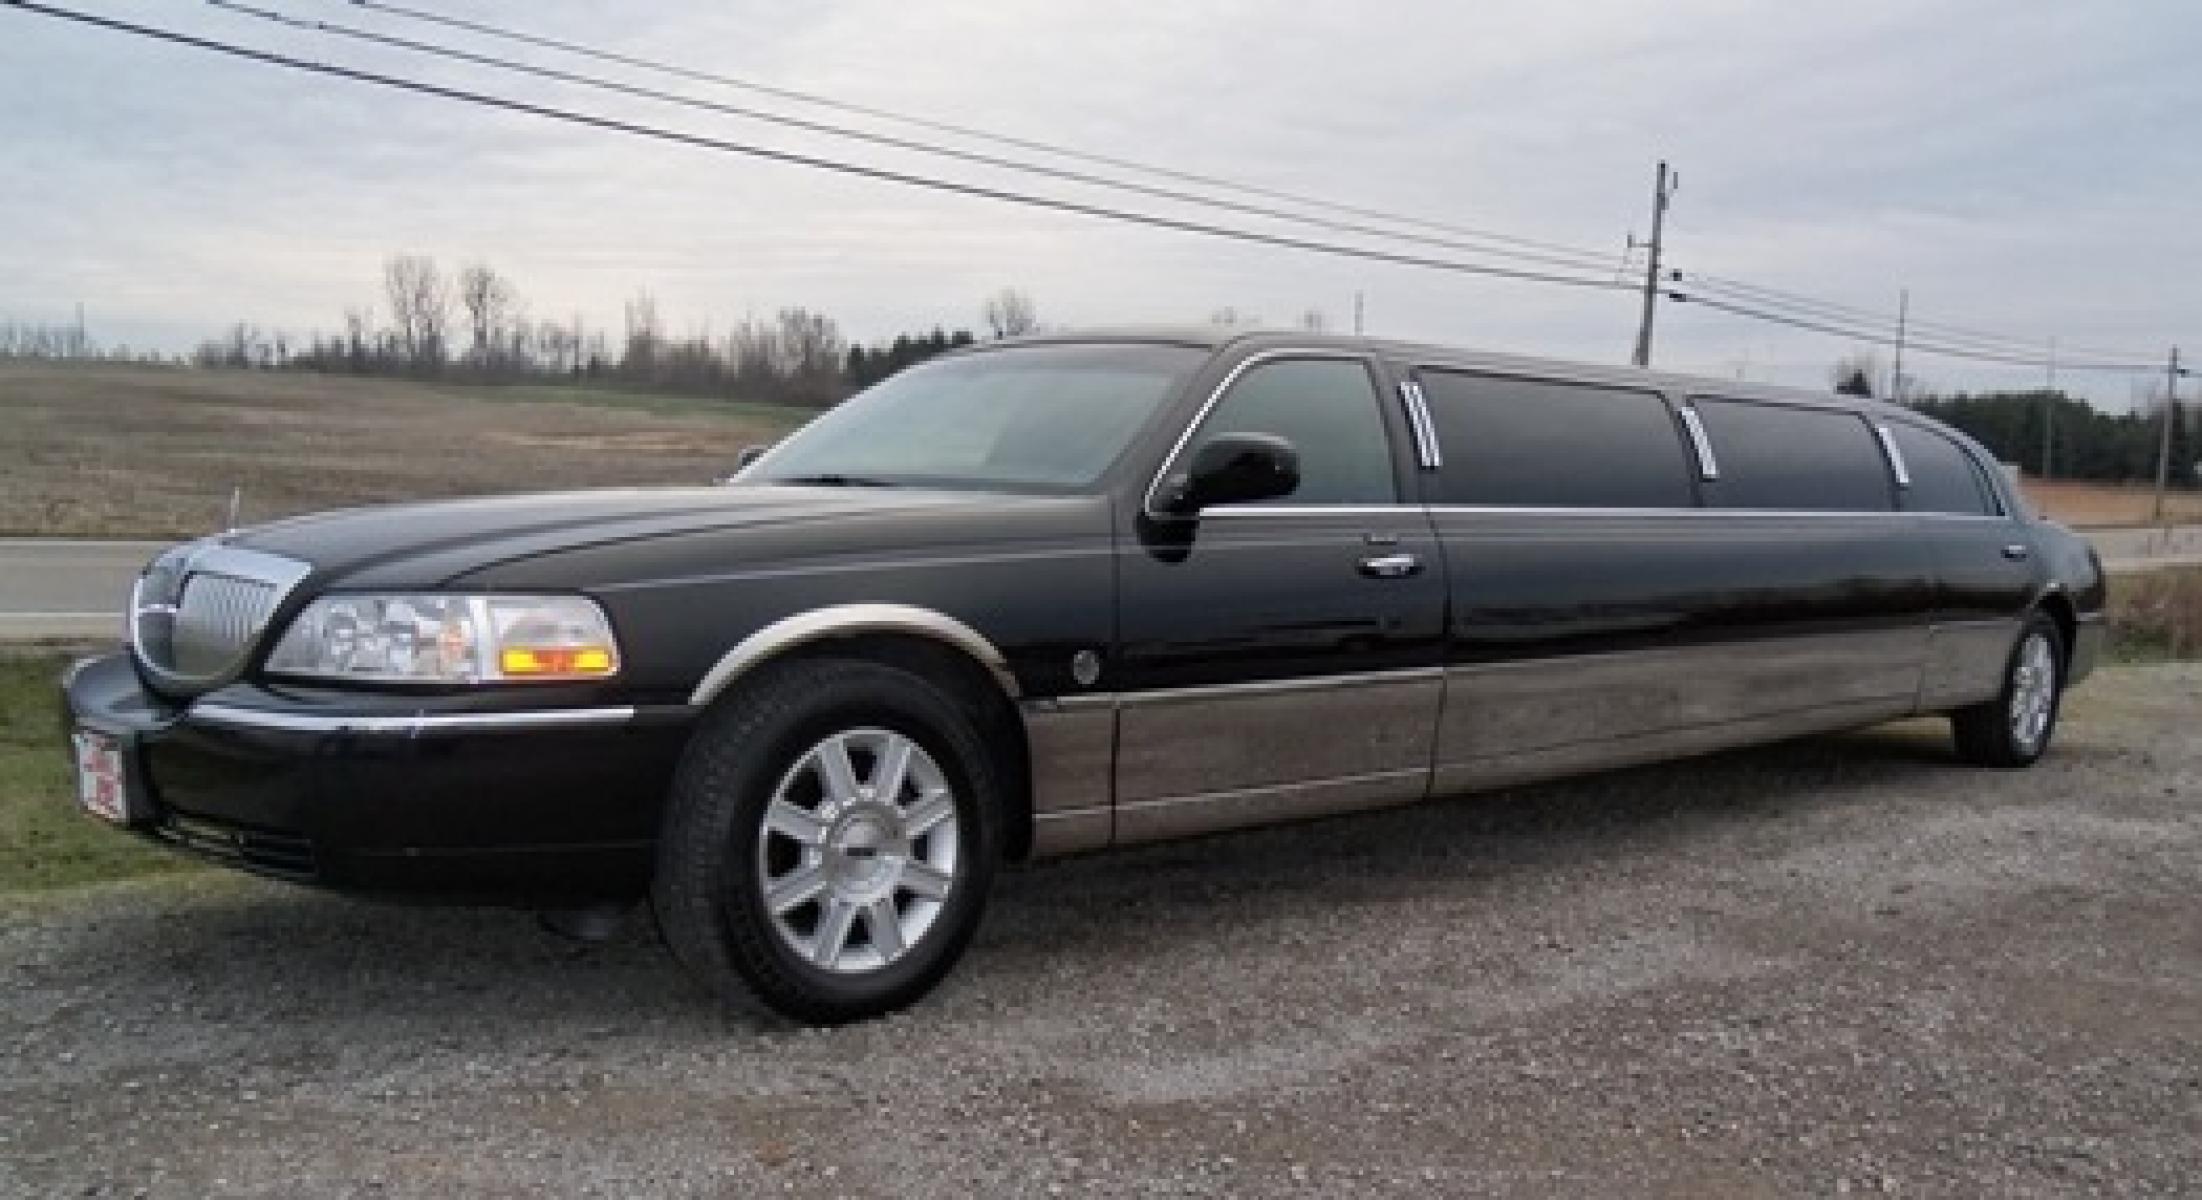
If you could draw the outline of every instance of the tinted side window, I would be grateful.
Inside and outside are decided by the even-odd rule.
[[[1969,456],[1945,436],[1900,422],[1892,422],[1889,429],[1905,462],[1912,484],[1901,492],[1905,509],[1912,511],[1994,516],[1995,508],[1984,491],[1979,475]]]
[[[1180,469],[1207,439],[1223,433],[1260,433],[1280,436],[1291,442],[1299,453],[1301,481],[1294,493],[1264,503],[1295,504],[1389,504],[1398,499],[1389,439],[1378,404],[1377,392],[1367,366],[1359,360],[1303,359],[1261,363],[1245,372],[1207,417],[1198,434],[1177,461]]]
[[[1665,403],[1654,394],[1630,390],[1442,371],[1418,373],[1444,457],[1431,502],[1474,505],[1625,508],[1694,506],[1690,465],[1679,433]]]
[[[1892,478],[1877,439],[1864,421],[1849,413],[1714,399],[1693,399],[1705,424],[1719,470],[1719,481],[1710,490],[1717,507],[1747,509],[1882,511],[1891,509]]]

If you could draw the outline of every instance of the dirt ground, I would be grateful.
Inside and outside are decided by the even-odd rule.
[[[2021,488],[2029,505],[2039,514],[2074,527],[2134,526],[2152,523],[2155,492],[2151,486],[2048,480],[2026,477],[2021,480]],[[2202,522],[2202,493],[2191,491],[2173,491],[2166,494],[2165,520],[2172,524]]]
[[[1461,801],[1012,871],[972,952],[940,993],[908,1014],[836,1032],[799,1031],[721,1012],[698,997],[641,924],[609,945],[582,948],[539,934],[525,914],[379,907],[212,872],[0,899],[0,1192],[11,1196],[1508,1195],[1691,1197],[2193,1195],[2202,1165],[2202,664],[2111,668],[2075,695],[2058,748],[2030,772],[1961,768],[1937,723],[1920,722]]]
[[[775,407],[549,387],[462,387],[288,373],[0,363],[0,534],[121,537],[195,536],[222,527],[232,487],[241,487],[243,522],[379,501],[587,486],[707,482],[730,472],[740,447],[780,437],[806,414]]]

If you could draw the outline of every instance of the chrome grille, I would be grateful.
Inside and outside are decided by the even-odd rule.
[[[296,560],[207,541],[178,547],[158,557],[141,577],[133,593],[131,629],[134,653],[150,679],[164,692],[189,695],[225,683],[241,670],[289,591],[309,575],[310,565]]]
[[[173,670],[183,675],[201,677],[219,675],[238,663],[270,616],[281,594],[274,583],[214,574],[195,574],[186,580],[170,637]]]

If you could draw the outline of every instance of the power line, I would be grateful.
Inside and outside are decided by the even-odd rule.
[[[1166,167],[851,102],[720,73],[709,72],[379,0],[349,0],[355,7],[476,34],[649,71],[995,144],[1320,209],[1336,213],[1601,262],[1606,252],[1348,204],[1211,175]]]
[[[1383,238],[1576,269],[1603,268],[1605,257],[1587,262],[1532,251],[1485,246],[1467,240],[1407,232],[1211,196],[854,129],[758,109],[729,105],[585,74],[546,67],[334,23],[293,17],[278,11],[228,0],[205,0],[212,7],[289,27],[586,87],[877,145],[989,167],[1033,174],[1062,181],[1121,190],[1160,199],[1212,207],[1241,214],[1303,224],[1336,232]]]
[[[1861,320],[1881,325],[1889,320],[1886,313],[1702,272],[1675,272],[1674,280],[1690,283],[1694,290],[1729,296],[1746,303],[1810,311],[1841,320]],[[1941,321],[1911,317],[1911,327],[1940,335],[1945,341],[1980,344],[1983,349],[2030,356],[2036,364],[2045,360],[2045,340],[1987,331]],[[2067,345],[2065,349],[2100,357],[2153,360],[2153,355],[2141,352]]]
[[[1665,294],[1671,301],[1694,304],[1750,319],[1887,346],[1895,344],[1893,338],[1868,330],[1736,303],[1705,295],[1669,290]],[[2042,364],[2039,358],[2001,354],[1908,337],[1904,343],[1908,351],[1946,357],[2037,368]],[[2152,373],[2161,369],[2160,365],[2149,364],[2059,361],[2059,370]]]
[[[24,0],[0,0],[0,4],[43,16],[285,68],[630,135],[907,186],[1137,225],[1307,252],[1502,279],[1608,291],[1630,290],[1604,278],[1568,276],[1273,234],[921,175],[765,147],[312,60]]]

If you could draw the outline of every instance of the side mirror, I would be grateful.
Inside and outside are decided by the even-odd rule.
[[[1164,514],[1187,518],[1208,507],[1257,501],[1287,495],[1297,489],[1300,481],[1298,453],[1288,440],[1275,435],[1254,433],[1227,433],[1209,439],[1198,448],[1186,470],[1169,478],[1157,499]]]

